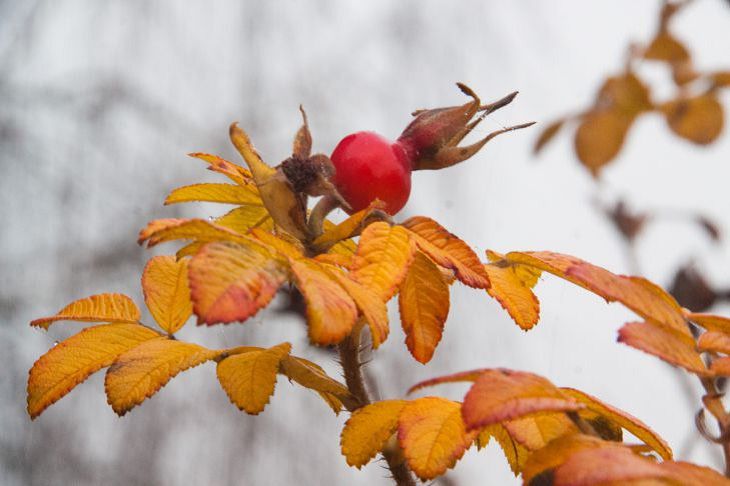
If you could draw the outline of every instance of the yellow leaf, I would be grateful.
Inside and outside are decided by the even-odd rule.
[[[540,272],[524,265],[512,264],[500,257],[502,256],[488,250],[487,254],[492,263],[485,265],[485,270],[489,277],[491,285],[486,291],[497,300],[510,315],[518,326],[524,330],[529,330],[538,322],[540,306],[537,298],[531,290],[539,278]]]
[[[69,304],[52,316],[35,319],[29,324],[46,329],[54,322],[64,320],[69,320],[83,322],[116,322],[137,323],[140,318],[140,311],[131,299],[125,295],[116,293],[96,294],[89,297],[77,300]]]
[[[138,243],[142,244],[146,241],[149,248],[161,243],[182,239],[200,242],[229,241],[240,243],[251,242],[250,238],[227,228],[202,219],[162,219],[152,221],[139,233]]]
[[[410,467],[421,480],[429,480],[441,475],[454,466],[474,440],[479,431],[467,432],[461,414],[461,404],[438,397],[426,397],[409,402],[403,407],[398,420],[398,440]]]
[[[622,427],[656,451],[663,459],[668,460],[672,459],[672,451],[668,444],[655,432],[640,420],[625,412],[609,405],[586,393],[572,388],[561,388],[562,391],[576,400],[584,404],[589,409],[603,416]]]
[[[551,412],[576,411],[586,407],[565,394],[545,378],[531,373],[502,369],[487,369],[482,371],[465,397],[463,407],[463,418],[470,430],[477,429],[507,420],[512,420],[542,412]]]
[[[474,288],[489,288],[489,280],[481,262],[478,257],[467,244],[444,228],[435,221],[425,217],[411,217],[402,224],[413,235],[418,248],[426,254],[439,265],[453,270],[457,278],[464,284]]]
[[[669,363],[683,368],[701,376],[711,376],[712,374],[705,366],[699,354],[695,349],[694,345],[687,342],[676,333],[670,330],[649,322],[633,322],[624,325],[619,331],[618,341],[657,357]]]
[[[602,167],[608,163],[617,156],[623,144],[627,132],[632,122],[633,118],[615,109],[606,109],[590,112],[584,116],[576,132],[574,142],[576,154],[584,166],[591,171],[594,177],[597,177]]]
[[[158,256],[151,259],[146,266],[142,276],[142,286],[146,304],[154,318],[163,330],[171,334],[177,332],[186,322],[192,313],[192,304],[188,281],[188,259],[177,260],[171,256]]]
[[[304,248],[299,241],[291,237],[287,239],[285,234],[279,235],[275,235],[267,231],[257,228],[250,229],[250,234],[262,243],[281,255],[285,258],[289,258],[298,259],[304,257]]]
[[[216,224],[232,230],[237,233],[244,234],[248,233],[252,228],[259,228],[269,231],[273,229],[273,222],[266,208],[262,206],[253,206],[249,205],[235,208],[224,215],[214,220]]]
[[[368,220],[373,214],[379,210],[383,210],[385,206],[381,201],[375,200],[366,208],[355,213],[339,224],[329,226],[324,233],[315,239],[312,245],[317,252],[323,252],[328,250],[340,241],[347,240],[360,234]]]
[[[218,156],[204,153],[190,153],[189,156],[202,160],[208,163],[209,165],[208,169],[225,175],[240,185],[246,185],[252,183],[252,175],[248,170],[238,165],[224,159]]]
[[[568,433],[577,433],[578,429],[568,417],[563,413],[543,413],[514,420],[501,423],[513,439],[530,451],[538,450],[544,447],[551,441],[559,437]]]
[[[313,260],[291,260],[290,264],[292,273],[297,287],[303,294],[306,304],[306,310],[310,337],[313,342],[320,345],[328,345],[337,344],[349,334],[357,318],[358,312],[354,302],[347,292],[328,274],[326,270]]]
[[[316,364],[305,359],[293,356],[287,356],[280,362],[280,372],[297,383],[318,393],[324,399],[326,403],[332,407],[336,414],[340,412],[343,402],[353,406],[355,405],[354,399],[346,387],[326,374],[322,368]]]
[[[438,267],[427,257],[422,252],[417,252],[405,278],[401,284],[398,299],[402,325],[406,336],[406,344],[413,357],[419,362],[424,364],[430,361],[437,346],[441,339],[443,330],[449,311],[449,288],[444,280]]]
[[[105,380],[105,388],[108,402],[116,413],[121,416],[153,395],[171,379],[181,372],[215,358],[221,352],[208,349],[195,344],[183,342],[162,337],[157,339],[147,341],[120,355],[108,369]]]
[[[711,314],[697,313],[693,313],[689,312],[686,316],[689,320],[709,331],[715,331],[730,334],[730,318]]]
[[[722,106],[714,95],[706,94],[691,98],[680,99],[667,103],[661,107],[669,126],[674,133],[698,145],[706,145],[712,143],[719,137],[724,125],[724,114]]]
[[[181,187],[174,189],[168,196],[165,201],[165,205],[187,202],[199,201],[229,204],[262,206],[263,204],[257,190],[253,186],[249,185],[242,186],[240,185],[220,183],[200,183]]]
[[[282,360],[289,355],[292,346],[288,343],[283,343],[268,349],[252,351],[227,357],[218,363],[217,370],[217,375],[222,387],[233,404],[247,413],[255,415],[264,410],[274,392],[279,366]]]
[[[415,249],[406,230],[398,226],[392,227],[384,222],[377,222],[369,225],[362,233],[357,250],[353,259],[350,276],[357,281],[373,290],[386,302],[394,295],[405,276],[414,255]]]
[[[234,145],[246,162],[251,171],[262,200],[275,222],[293,236],[301,240],[307,239],[308,235],[306,227],[306,210],[301,199],[294,192],[283,173],[272,168],[265,164],[253,147],[246,133],[234,123],[230,128],[230,138]]]
[[[287,277],[286,269],[283,263],[258,244],[239,245],[232,243],[211,243],[204,246],[189,263],[189,279],[195,314],[198,316],[198,323],[213,324],[246,320],[268,304]]]
[[[348,465],[360,468],[371,460],[378,452],[382,450],[388,440],[395,432],[398,426],[398,418],[407,402],[403,400],[384,400],[370,404],[355,411],[346,423],[341,435],[341,450],[346,459]]]
[[[27,389],[27,410],[32,419],[36,418],[49,406],[64,396],[72,389],[92,374],[100,369],[111,365],[118,356],[145,341],[158,337],[158,332],[138,324],[119,323],[101,325],[87,328],[55,346],[37,360],[30,371]]]
[[[479,433],[478,440],[478,444],[480,448],[486,446],[491,438],[495,439],[502,450],[514,475],[517,476],[522,470],[531,454],[529,450],[512,438],[507,430],[500,424],[495,424],[485,428]]]

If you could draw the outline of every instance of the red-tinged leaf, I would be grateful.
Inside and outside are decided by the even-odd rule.
[[[291,260],[290,265],[296,286],[302,293],[305,300],[310,340],[319,345],[328,345],[337,344],[349,334],[357,319],[358,313],[356,306],[349,294],[319,264],[311,260]]]
[[[375,200],[366,208],[350,216],[342,222],[336,225],[328,225],[324,233],[315,239],[312,243],[313,248],[319,252],[327,251],[340,241],[347,240],[359,235],[370,220],[385,208],[384,202]]]
[[[527,449],[531,451],[539,450],[544,447],[553,440],[563,435],[570,433],[577,433],[578,429],[565,413],[542,413],[514,420],[502,422],[503,427],[507,430],[512,438]]]
[[[730,354],[730,335],[722,332],[713,331],[709,331],[702,334],[697,341],[697,349],[702,352],[707,352],[707,351],[723,353],[724,354]]]
[[[507,430],[500,424],[495,424],[482,429],[479,433],[477,440],[477,444],[479,448],[485,447],[493,437],[502,450],[514,475],[518,476],[524,467],[526,462],[532,453],[526,448],[512,438]]]
[[[632,117],[616,109],[603,110],[590,112],[584,116],[575,134],[574,145],[576,153],[582,164],[591,172],[597,178],[602,168],[617,156],[623,145],[627,133],[633,121]]]
[[[289,258],[298,259],[304,257],[304,248],[299,241],[284,234],[279,235],[275,235],[267,231],[258,228],[254,228],[249,232],[253,237],[273,250],[284,258]]]
[[[672,459],[672,451],[667,442],[663,439],[647,425],[637,418],[625,412],[605,403],[594,397],[588,394],[578,390],[570,388],[561,388],[562,391],[579,402],[584,404],[587,408],[599,414],[613,422],[619,425],[649,446],[663,458],[667,460]]]
[[[200,183],[181,187],[174,189],[166,198],[164,204],[166,205],[189,202],[208,202],[228,204],[263,206],[260,196],[254,186],[250,185],[243,186],[234,184],[216,183]]]
[[[421,216],[409,218],[402,225],[415,235],[415,241],[419,248],[439,265],[453,270],[457,278],[464,284],[474,288],[481,288],[485,289],[489,287],[489,279],[478,257],[468,245],[456,236],[449,232],[435,221]]]
[[[232,243],[211,243],[204,246],[189,263],[189,279],[194,309],[199,324],[229,323],[236,321],[243,321],[255,314],[269,303],[280,286],[287,279],[287,272],[283,263],[258,245],[240,245]]]
[[[188,259],[177,260],[171,256],[157,256],[148,261],[142,276],[142,286],[146,304],[154,318],[161,328],[170,334],[177,332],[187,321],[192,313],[192,303],[188,280]]]
[[[713,360],[711,364],[710,369],[715,375],[722,376],[730,376],[730,357],[721,357]]]
[[[529,330],[538,322],[540,306],[539,301],[531,289],[536,284],[541,272],[525,265],[514,264],[503,259],[501,255],[488,251],[487,254],[491,262],[484,267],[489,278],[491,284],[487,291],[510,315],[518,326],[524,330]]]
[[[116,293],[100,294],[77,300],[69,304],[52,316],[32,320],[30,325],[47,329],[52,324],[57,321],[67,320],[83,322],[114,322],[137,323],[140,318],[140,311],[131,299],[125,295]]]
[[[711,314],[695,313],[689,313],[685,316],[691,321],[707,330],[730,334],[730,318]]]
[[[89,376],[100,369],[111,365],[118,356],[145,341],[159,337],[159,333],[139,324],[118,323],[101,325],[87,328],[55,346],[37,360],[30,371],[27,389],[27,410],[31,418],[35,419],[49,406],[64,396]]]
[[[418,390],[428,387],[435,386],[441,384],[461,382],[474,382],[485,372],[490,370],[485,368],[483,369],[477,369],[444,376],[422,381],[412,386],[407,392],[409,394],[413,393]]]
[[[616,275],[603,268],[571,256],[550,252],[510,252],[504,257],[509,261],[526,265],[546,271],[595,293],[610,302],[618,301],[645,319],[657,322],[675,331],[688,343],[694,342],[688,328],[681,308],[674,298],[661,288],[643,278]]]
[[[389,326],[387,308],[385,302],[375,292],[355,281],[338,269],[334,268],[328,269],[327,270],[351,297],[360,312],[364,317],[368,324],[372,338],[372,345],[375,350],[376,348],[387,339],[389,332]]]
[[[384,400],[370,404],[355,411],[346,423],[343,429],[340,442],[342,453],[345,457],[348,465],[360,468],[369,462],[379,452],[383,449],[387,441],[395,432],[398,427],[398,419],[400,414],[407,402],[403,400]]]
[[[202,160],[208,163],[209,165],[208,169],[225,175],[240,185],[245,185],[253,183],[252,176],[249,170],[242,167],[236,164],[226,160],[218,156],[204,153],[192,153],[188,156]]]
[[[557,134],[565,123],[567,119],[563,118],[554,121],[544,127],[536,141],[533,147],[533,153],[538,154]]]
[[[580,434],[569,434],[556,439],[540,450],[535,451],[527,460],[522,471],[522,478],[525,485],[530,486],[542,484],[540,479],[544,477],[549,477],[553,470],[565,462],[572,454],[585,449],[594,449],[604,447],[621,447],[616,445],[591,436]]]
[[[409,466],[420,479],[425,481],[441,475],[454,466],[477,436],[478,431],[467,432],[461,415],[461,404],[438,397],[426,397],[409,402],[403,407],[398,420],[398,440]]]
[[[229,241],[244,244],[251,241],[250,238],[227,228],[202,219],[163,219],[150,222],[139,234],[138,243],[142,244],[146,241],[149,248],[161,243],[177,240],[193,240],[201,242]]]
[[[406,230],[399,226],[392,227],[384,222],[376,222],[368,226],[362,233],[351,267],[350,276],[363,285],[372,289],[386,302],[394,295],[404,278],[415,253],[415,248]]]
[[[108,402],[118,415],[122,416],[154,394],[171,379],[181,372],[215,358],[220,352],[202,347],[196,344],[183,342],[162,337],[147,341],[120,355],[108,369],[105,380],[105,388]]]
[[[469,430],[477,429],[507,420],[513,420],[537,413],[548,412],[574,411],[586,407],[566,395],[545,378],[530,373],[503,369],[488,369],[483,371],[465,397],[462,409],[464,420]]]
[[[681,99],[667,103],[661,107],[669,126],[674,133],[698,145],[706,145],[715,141],[721,133],[724,125],[724,112],[722,106],[716,97],[710,93],[692,98]]]
[[[233,404],[246,413],[256,415],[264,410],[274,392],[279,366],[283,359],[289,355],[292,346],[288,343],[283,343],[268,349],[256,350],[230,356],[220,361],[217,367],[217,376],[222,387]]]
[[[666,461],[660,465],[678,484],[698,486],[727,486],[730,482],[726,477],[722,476],[719,472],[707,467],[680,461]]]
[[[430,361],[437,346],[441,339],[444,327],[449,311],[449,286],[444,280],[438,267],[426,256],[422,253],[418,252],[408,270],[406,277],[401,284],[398,297],[399,309],[403,329],[406,335],[406,344],[413,357],[419,362],[424,364]]]
[[[678,366],[701,376],[711,376],[712,374],[705,366],[699,354],[693,346],[689,344],[677,334],[666,328],[647,322],[633,322],[625,325],[620,329],[618,341],[657,357],[673,365]]]

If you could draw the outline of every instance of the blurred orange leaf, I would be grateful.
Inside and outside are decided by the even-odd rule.
[[[240,245],[232,243],[209,243],[202,248],[189,263],[189,279],[195,314],[198,316],[198,323],[213,324],[246,320],[268,304],[287,277],[286,269],[282,263],[259,245]]]
[[[463,241],[448,231],[435,221],[426,217],[417,216],[410,218],[401,224],[415,236],[415,241],[419,248],[439,265],[454,270],[457,278],[464,284],[474,288],[489,288],[489,280],[481,262],[472,249]]]
[[[576,154],[585,167],[597,178],[602,168],[617,156],[623,144],[627,132],[633,120],[625,114],[615,109],[588,112],[581,121],[575,134],[574,142]]]
[[[208,349],[193,343],[187,343],[163,337],[146,341],[119,356],[107,371],[105,382],[105,386],[108,402],[116,413],[122,416],[154,394],[171,379],[181,372],[215,358],[221,352]]]
[[[63,308],[54,315],[33,320],[30,325],[48,329],[50,325],[57,321],[66,320],[85,322],[116,322],[137,323],[140,318],[140,311],[133,301],[125,295],[116,293],[108,293],[95,295],[74,301]]]
[[[713,331],[709,331],[702,334],[697,341],[697,350],[704,352],[708,351],[717,352],[725,354],[730,354],[730,335],[721,332]]]
[[[234,184],[218,183],[201,183],[181,187],[174,189],[167,197],[165,201],[165,205],[180,203],[197,201],[229,204],[263,206],[261,199],[255,187],[248,185],[243,186]]]
[[[349,334],[358,316],[358,312],[355,304],[350,296],[339,283],[334,280],[320,264],[312,260],[291,260],[290,264],[292,273],[297,287],[302,293],[306,302],[306,309],[310,340],[315,343],[321,345],[328,345],[337,344]]]
[[[673,454],[668,444],[655,432],[640,420],[625,412],[609,405],[586,393],[572,388],[561,388],[562,391],[579,402],[583,403],[587,408],[603,416],[622,427],[656,451],[661,457],[667,460],[671,459]]]
[[[695,97],[676,100],[665,104],[661,108],[672,131],[681,137],[700,145],[706,145],[715,141],[722,131],[724,124],[724,114],[722,106],[713,94],[706,94]]]
[[[491,284],[487,291],[506,310],[522,330],[529,330],[538,322],[540,306],[539,302],[532,290],[540,275],[541,271],[524,265],[515,264],[503,259],[502,255],[489,251],[487,255],[491,263],[484,266]]]
[[[352,262],[350,275],[353,279],[374,290],[384,302],[388,301],[395,293],[406,275],[407,270],[414,256],[415,248],[406,230],[399,226],[391,226],[384,222],[376,222],[367,226],[362,232],[358,246]]]
[[[662,61],[673,63],[680,62],[688,60],[690,56],[685,46],[672,35],[668,32],[664,31],[658,34],[652,41],[644,53],[644,57],[647,59]]]
[[[454,466],[474,440],[478,431],[467,432],[462,417],[460,403],[437,397],[425,397],[407,403],[400,413],[398,424],[398,440],[410,467],[421,480],[429,480],[441,475]]]
[[[29,372],[27,391],[27,411],[32,419],[36,418],[49,406],[64,396],[89,376],[100,369],[111,365],[118,356],[145,341],[158,337],[159,333],[140,324],[118,323],[94,326],[85,329],[55,346],[37,360]]]
[[[449,288],[444,280],[438,267],[426,256],[422,252],[417,252],[405,278],[401,284],[398,299],[400,316],[403,328],[406,335],[406,344],[410,352],[417,361],[424,364],[430,361],[437,346],[441,339],[444,326],[449,310]]]
[[[565,123],[566,119],[562,118],[552,122],[544,127],[536,141],[532,151],[536,154],[539,153],[557,134]]]
[[[348,465],[360,468],[371,460],[379,452],[385,447],[387,441],[395,432],[398,427],[398,419],[400,414],[407,402],[403,400],[384,400],[370,404],[355,411],[347,421],[341,435],[341,450],[346,459]]]
[[[705,366],[699,354],[695,349],[693,344],[689,344],[676,333],[663,327],[647,322],[633,322],[624,325],[619,331],[618,341],[657,357],[669,363],[683,368],[701,376],[711,376],[712,374]]]
[[[149,260],[142,275],[142,286],[146,304],[154,318],[161,328],[170,334],[177,332],[186,322],[192,313],[192,304],[188,280],[188,259],[177,260],[171,256],[156,256]]]
[[[283,359],[289,355],[292,346],[288,343],[283,343],[268,349],[255,350],[227,357],[219,362],[217,366],[217,376],[222,387],[233,404],[246,413],[256,415],[264,410],[274,392],[279,366]]]
[[[595,106],[595,111],[613,110],[627,117],[629,121],[642,112],[652,108],[652,104],[648,87],[632,72],[627,72],[618,76],[608,77],[599,90]]]

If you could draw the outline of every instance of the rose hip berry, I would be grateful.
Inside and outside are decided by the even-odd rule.
[[[391,214],[397,213],[406,203],[410,195],[411,183],[411,164],[409,154],[401,143],[391,141],[373,132],[366,131],[352,134],[345,137],[337,146],[330,157],[336,169],[334,182],[341,195],[350,205],[353,212],[366,208],[373,200],[378,199],[385,203],[385,211]]]

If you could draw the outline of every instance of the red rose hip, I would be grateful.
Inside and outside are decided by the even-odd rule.
[[[357,132],[342,139],[330,157],[336,169],[334,182],[339,192],[352,208],[353,212],[366,208],[373,200],[378,199],[386,203],[385,211],[394,216],[407,202],[411,187],[411,159],[409,153],[400,142],[393,142],[373,132]]]

